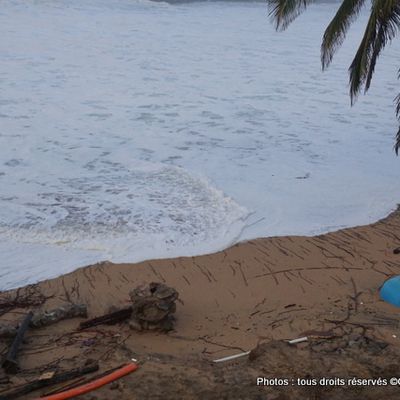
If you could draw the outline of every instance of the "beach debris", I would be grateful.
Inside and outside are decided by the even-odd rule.
[[[56,388],[51,389],[43,394],[41,397],[43,398],[43,397],[55,394],[60,393],[71,388],[77,387],[79,385],[83,383],[85,383],[90,380],[83,378],[85,377],[79,377],[69,381],[66,383],[59,384]]]
[[[288,341],[289,344],[296,344],[308,341],[308,337],[307,336],[303,336],[305,337],[302,337],[291,340]]]
[[[0,394],[0,400],[11,400],[27,394],[39,389],[56,384],[71,380],[86,374],[98,371],[99,367],[98,362],[93,362],[87,365],[67,371],[53,374],[54,375],[49,374],[49,379],[43,379],[43,374],[42,377],[26,384],[20,386],[7,392]]]
[[[393,252],[395,254],[400,254],[400,247],[398,247],[394,249]]]
[[[65,319],[73,318],[78,317],[82,317],[87,318],[87,309],[86,305],[82,304],[66,304],[59,307],[49,311],[40,312],[34,315],[30,323],[30,327],[38,328],[50,325]]]
[[[55,371],[47,371],[49,372],[44,372],[39,378],[39,380],[46,380],[50,379],[55,375]]]
[[[2,366],[7,373],[14,374],[18,372],[19,368],[17,360],[17,354],[20,346],[23,340],[25,334],[29,327],[30,322],[33,316],[33,312],[29,312],[25,317],[21,323],[14,339],[4,361],[3,360]]]
[[[7,376],[0,376],[0,385],[5,385],[9,383],[10,383],[10,378]]]
[[[133,305],[133,310],[130,325],[132,329],[141,330],[154,330],[169,331],[173,329],[175,320],[174,315],[176,308],[176,303],[175,303],[179,296],[178,292],[174,289],[162,283],[151,282],[148,286],[140,286],[132,290],[129,294]]]
[[[146,286],[140,286],[132,290],[129,294],[132,302],[132,306],[117,310],[101,316],[80,323],[81,330],[103,324],[115,324],[131,318],[128,325],[133,329],[138,330],[154,330],[169,331],[173,329],[174,321],[173,315],[176,309],[175,302],[179,296],[176,290],[161,283],[153,283]]]
[[[17,328],[13,326],[2,324],[0,324],[0,338],[4,339],[8,338],[12,338],[16,336],[17,332]]]
[[[24,308],[39,307],[45,303],[49,299],[54,296],[44,296],[36,285],[29,285],[24,288],[19,288],[11,295],[8,293],[0,293],[0,316],[5,314],[15,309],[20,308]]]
[[[212,361],[215,363],[225,362],[228,361],[243,357],[249,355],[251,351],[247,351],[245,352],[244,352],[229,356],[214,360]]]
[[[44,400],[64,400],[76,397],[92,391],[97,389],[109,383],[111,383],[137,370],[138,366],[135,362],[130,362],[116,369],[114,369],[101,375],[101,376],[94,379],[77,387],[72,388],[43,397],[41,398]]]
[[[389,278],[389,279],[384,282],[384,283],[380,290],[380,295],[381,299],[395,306],[400,307],[400,275]]]
[[[85,329],[99,325],[104,324],[110,325],[118,323],[127,319],[132,315],[132,307],[127,307],[95,318],[82,322],[79,327],[81,330]]]
[[[291,340],[287,340],[283,339],[279,340],[271,340],[267,342],[259,342],[256,347],[252,349],[249,355],[249,361],[253,361],[264,355],[267,352],[276,349],[284,349],[284,351],[288,351],[289,348],[294,348],[291,345],[308,341],[308,337],[301,337]]]
[[[332,339],[338,337],[338,334],[336,333],[332,330],[321,331],[315,330],[308,330],[306,331],[301,333],[305,338],[305,336],[309,339]]]
[[[81,347],[85,347],[84,346],[88,347],[92,346],[96,344],[96,339],[94,338],[88,338],[90,339],[86,339],[82,341]]]
[[[68,390],[95,380],[111,373],[119,369],[125,365],[126,364],[123,364],[116,367],[103,372],[93,376],[89,378],[84,378],[86,377],[82,376],[73,380],[72,382],[66,383],[50,390],[43,394],[42,397],[43,397],[59,393],[64,392]],[[90,363],[95,361],[91,360],[87,360],[86,364]],[[138,360],[132,359],[132,361],[136,363],[137,361]]]

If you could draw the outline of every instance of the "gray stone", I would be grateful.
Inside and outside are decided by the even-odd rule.
[[[30,325],[35,328],[44,327],[65,319],[79,317],[87,318],[87,307],[82,304],[66,304],[50,311],[46,311],[40,312],[35,314],[32,319]]]
[[[162,283],[156,283],[152,282],[147,286],[141,286],[134,289],[130,292],[130,296],[133,306],[132,318],[130,325],[132,329],[141,330],[155,330],[168,331],[173,329],[175,319],[173,315],[176,310],[176,306],[175,302],[179,296],[176,290]]]

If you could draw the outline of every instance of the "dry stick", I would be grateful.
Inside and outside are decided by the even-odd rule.
[[[108,370],[102,373],[93,376],[89,378],[86,378],[82,377],[75,381],[64,385],[41,395],[41,397],[43,397],[59,393],[76,387],[103,377],[123,367],[126,364],[122,364],[117,367]]]
[[[88,380],[83,377],[78,377],[80,378],[77,378],[68,383],[64,383],[58,387],[42,394],[40,397],[43,397],[59,393],[65,390],[67,390],[71,388],[73,388]]]
[[[56,374],[52,377],[48,379],[38,379],[36,380],[21,386],[15,389],[2,394],[0,394],[0,400],[11,400],[41,388],[60,383],[82,376],[82,375],[98,371],[99,367],[98,363],[94,363],[87,366]]]
[[[14,374],[18,372],[19,368],[17,360],[17,354],[20,346],[23,340],[25,334],[29,326],[29,324],[33,316],[33,312],[29,312],[24,319],[21,324],[18,330],[15,338],[2,365],[6,372]]]
[[[104,324],[115,324],[122,321],[127,319],[131,316],[132,312],[132,306],[127,308],[123,309],[98,317],[82,322],[79,327],[80,330],[85,329],[99,325]]]

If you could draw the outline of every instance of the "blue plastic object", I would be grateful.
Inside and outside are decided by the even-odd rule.
[[[380,291],[380,295],[381,299],[389,303],[398,307],[400,307],[400,276],[396,276],[387,280],[383,285]]]

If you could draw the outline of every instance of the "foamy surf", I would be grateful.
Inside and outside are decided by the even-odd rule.
[[[199,254],[218,250],[238,240],[288,234],[307,235],[375,221],[394,208],[399,199],[398,160],[391,151],[397,124],[391,100],[398,94],[393,84],[398,68],[398,42],[388,46],[381,58],[370,93],[350,109],[346,86],[347,70],[362,33],[367,12],[354,25],[328,72],[320,72],[319,48],[323,30],[336,10],[336,5],[318,2],[284,33],[277,33],[267,19],[264,2],[193,2],[177,5],[126,0],[68,0],[31,2],[3,0],[0,13],[0,82],[0,248],[2,256],[0,288],[17,286],[63,273],[86,264],[107,259],[114,261],[138,261],[150,258]]]
[[[71,271],[84,263],[98,262],[105,259],[117,262],[139,261],[144,259],[205,253],[219,250],[230,244],[240,235],[249,212],[209,183],[206,179],[189,173],[181,168],[131,161],[137,166],[133,170],[114,162],[114,167],[82,175],[78,178],[60,177],[49,184],[29,183],[29,196],[14,196],[12,203],[5,199],[0,200],[0,236],[2,252],[9,266],[0,272],[1,289],[54,276]],[[20,254],[29,254],[28,258],[20,259]]]

